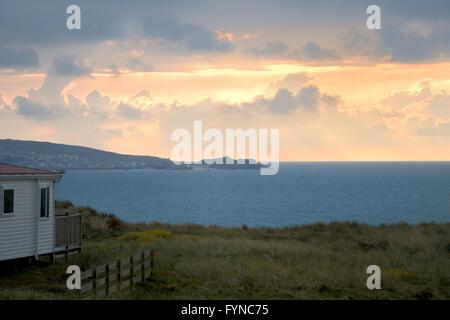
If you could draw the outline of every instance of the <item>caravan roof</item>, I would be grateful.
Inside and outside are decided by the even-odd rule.
[[[50,175],[61,174],[62,172],[46,170],[44,169],[37,169],[19,166],[8,164],[0,163],[0,175],[46,175],[46,174]]]

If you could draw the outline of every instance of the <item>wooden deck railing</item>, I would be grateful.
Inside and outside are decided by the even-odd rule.
[[[59,215],[55,216],[55,254],[65,253],[66,257],[71,251],[80,250],[82,242],[81,219],[81,214],[71,214],[67,213],[63,215]]]

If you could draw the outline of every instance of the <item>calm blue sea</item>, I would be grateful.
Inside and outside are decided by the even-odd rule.
[[[193,223],[206,225],[235,226],[284,226],[335,221],[355,221],[373,224],[404,222],[414,223],[429,222],[450,222],[450,162],[442,163],[285,163],[281,165],[279,174],[274,176],[259,176],[259,170],[238,170],[234,171],[214,170],[201,172],[187,171],[144,170],[120,171],[68,171],[56,188],[56,197],[60,200],[69,200],[78,205],[86,205],[102,211],[112,213],[128,221],[157,221],[171,223]]]

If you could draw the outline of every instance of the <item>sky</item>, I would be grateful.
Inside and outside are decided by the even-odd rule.
[[[205,128],[280,129],[280,159],[286,161],[355,161],[450,160],[450,2],[446,0],[423,1],[289,0],[243,0],[219,1],[215,0],[129,1],[28,1],[0,1],[0,138],[46,141],[86,146],[122,153],[169,157],[173,144],[170,140],[171,133],[178,128],[192,129],[194,120],[202,120]],[[76,3],[81,9],[81,30],[68,30],[66,7]],[[381,8],[381,30],[369,30],[366,25],[368,6],[373,4]]]

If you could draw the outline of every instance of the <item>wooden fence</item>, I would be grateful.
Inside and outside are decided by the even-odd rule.
[[[87,297],[91,296],[96,297],[104,297],[125,288],[131,287],[138,283],[143,282],[152,276],[154,264],[154,254],[153,250],[146,250],[127,259],[122,259],[102,265],[82,273],[82,285],[80,293],[82,297]]]
[[[69,253],[73,251],[77,251],[81,250],[82,241],[81,220],[81,214],[78,213],[74,214],[65,213],[64,215],[57,215],[55,218],[55,254],[59,254],[64,253],[67,257]]]

